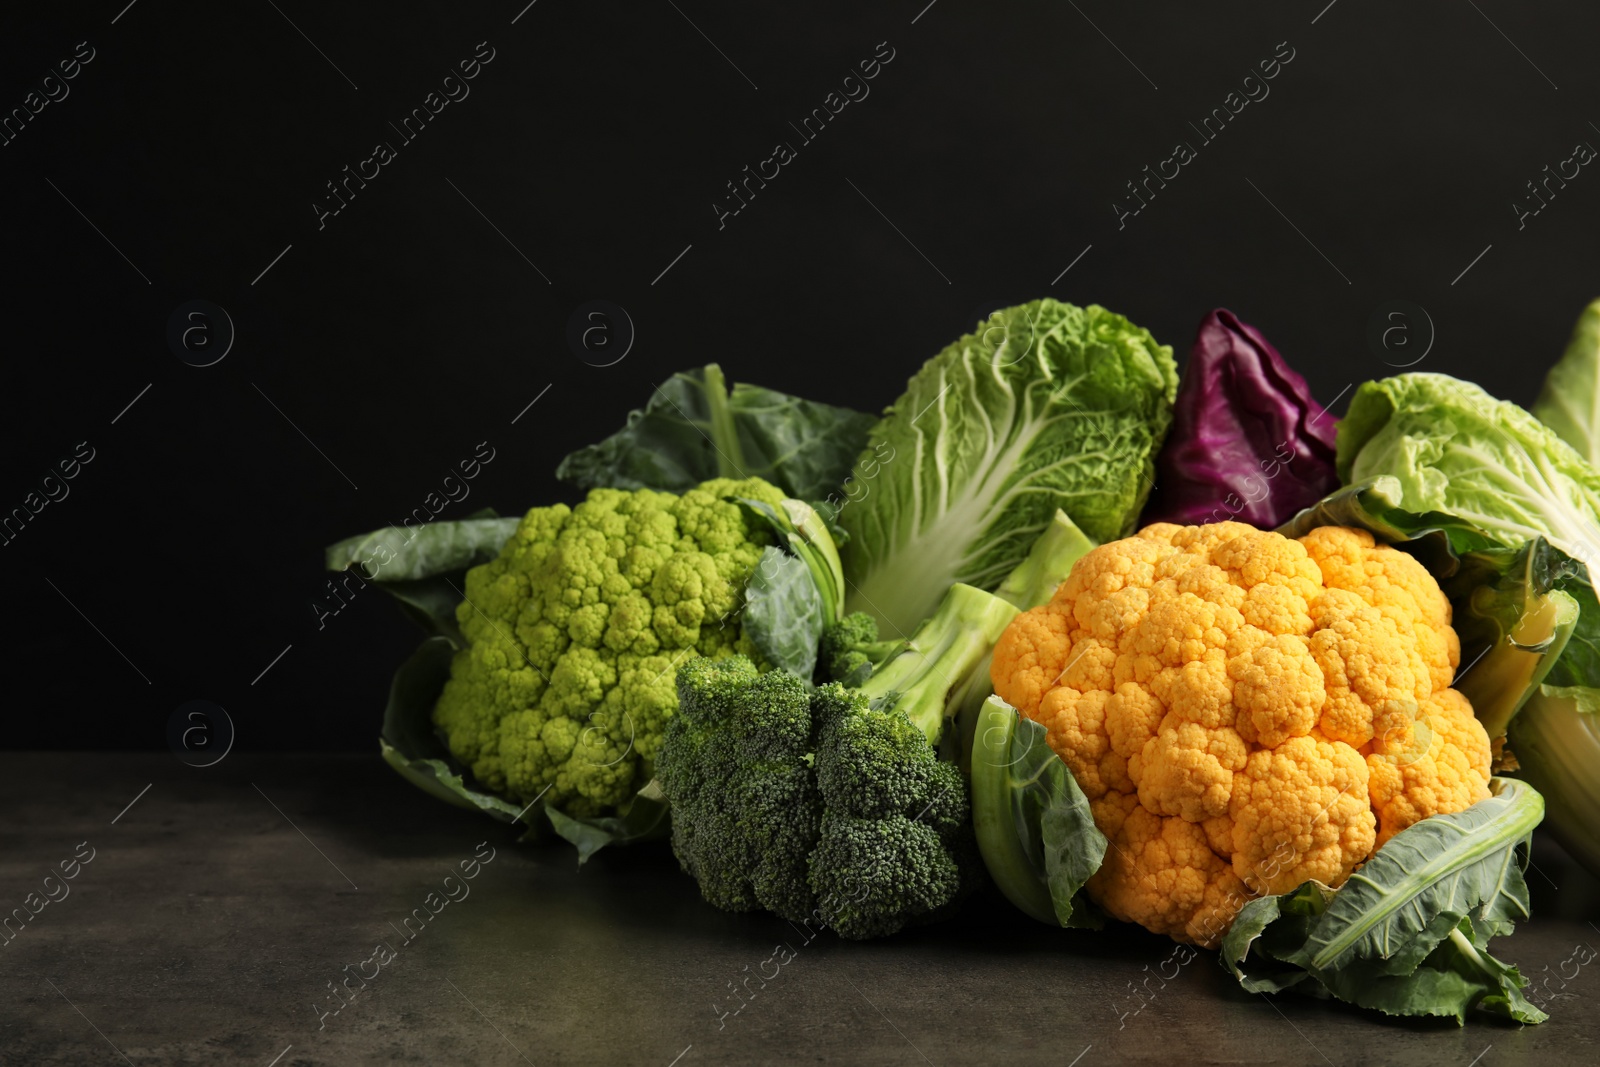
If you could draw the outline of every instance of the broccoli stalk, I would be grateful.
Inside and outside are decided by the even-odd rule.
[[[903,641],[896,639],[884,640],[880,638],[876,622],[866,612],[853,612],[825,630],[820,643],[818,661],[825,678],[853,688],[858,687],[869,678],[874,668],[902,646]]]
[[[673,806],[673,846],[685,871],[696,878],[707,901],[730,912],[766,909],[792,922],[817,922],[850,939],[887,936],[909,924],[937,918],[983,877],[971,833],[966,785],[955,767],[937,760],[922,730],[897,708],[875,708],[864,693],[833,683],[811,690],[804,681],[779,669],[758,675],[748,658],[691,659],[678,673],[680,710],[668,727],[657,765],[660,787]]]
[[[986,697],[991,690],[986,669],[992,649],[1018,610],[1014,605],[976,588],[959,583],[951,587],[937,609],[892,656],[875,669],[859,689],[877,706],[892,706],[904,712],[931,744],[938,744],[947,718],[955,718],[970,683],[977,682]]]
[[[1059,509],[1049,527],[1036,540],[1028,555],[991,595],[961,583],[951,587],[934,614],[906,641],[881,640],[875,621],[864,612],[852,613],[824,632],[817,659],[827,677],[862,690],[879,703],[898,693],[898,704],[947,758],[957,760],[966,772],[973,726],[980,706],[993,690],[988,676],[992,649],[1007,624],[1019,612],[1048,602],[1078,559],[1095,546]],[[959,729],[947,732],[945,722],[956,720]]]
[[[1027,557],[1013,569],[996,590],[996,595],[1025,611],[1049,602],[1060,584],[1068,576],[1074,563],[1097,546],[1072,521],[1063,510],[1058,509],[1050,525],[1036,540]]]

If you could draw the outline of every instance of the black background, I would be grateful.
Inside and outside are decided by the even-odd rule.
[[[114,0],[6,14],[0,45],[0,109],[18,108],[34,83],[87,40],[94,58],[0,155],[0,199],[6,214],[0,509],[18,507],[49,466],[87,439],[96,457],[1,553],[10,744],[22,747],[163,748],[170,712],[187,699],[215,700],[233,716],[241,749],[372,748],[389,676],[416,636],[375,589],[318,626],[322,546],[404,516],[484,440],[496,456],[449,518],[491,505],[505,514],[575,495],[552,478],[561,456],[609,433],[672,371],[716,360],[735,378],[866,410],[888,404],[915,367],[993,308],[1045,295],[1122,311],[1184,356],[1202,314],[1225,305],[1263,330],[1337,412],[1350,385],[1414,359],[1427,345],[1419,322],[1404,353],[1369,348],[1368,321],[1390,300],[1424,307],[1437,337],[1417,369],[1453,373],[1527,404],[1585,302],[1600,292],[1599,177],[1589,166],[1519,232],[1513,199],[1582,140],[1600,146],[1600,75],[1592,59],[1600,13],[1577,4],[1310,2],[1234,4],[985,3],[909,0],[878,4],[651,2],[329,5]],[[185,366],[166,345],[167,316],[196,297],[224,306],[238,329],[232,352],[211,368]],[[585,364],[564,341],[569,315],[591,298],[626,307],[638,336],[625,360],[604,369]],[[791,128],[885,41],[895,57],[813,143],[801,146]],[[412,144],[390,129],[485,41],[495,58]],[[1210,145],[1189,129],[1283,43],[1295,57]],[[799,157],[720,230],[712,204],[778,141],[797,143]],[[1121,230],[1112,202],[1181,139],[1199,156]],[[383,140],[399,156],[320,230],[313,203]]]

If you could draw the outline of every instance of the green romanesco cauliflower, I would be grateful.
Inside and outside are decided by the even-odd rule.
[[[531,509],[496,560],[469,570],[457,618],[468,644],[456,654],[433,716],[452,752],[488,788],[527,803],[543,793],[546,804],[576,817],[612,812],[650,779],[667,722],[678,708],[676,668],[696,655],[718,659],[737,654],[759,658],[737,622],[746,584],[772,534],[733,502],[738,497],[779,505],[784,494],[761,479],[715,479],[679,495],[649,490],[595,489],[576,508],[560,505]]]

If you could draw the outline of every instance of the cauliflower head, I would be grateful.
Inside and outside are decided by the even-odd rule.
[[[667,722],[678,708],[675,669],[690,657],[758,656],[737,622],[746,584],[773,535],[765,526],[749,518],[732,497],[780,505],[784,494],[761,479],[712,479],[680,495],[650,490],[595,489],[577,506],[558,505],[531,509],[495,560],[468,571],[457,619],[468,643],[455,656],[433,716],[452,753],[492,790],[528,802],[543,794],[547,804],[574,816],[590,816],[616,809],[650,778]]]
[[[1087,890],[1111,915],[1190,943],[1215,947],[1249,898],[1289,891],[1311,878],[1336,887],[1393,835],[1429,815],[1461,811],[1489,795],[1490,743],[1467,700],[1450,686],[1461,655],[1448,601],[1421,563],[1360,530],[1326,526],[1295,540],[1236,522],[1200,526],[1156,524],[1085,554],[1048,604],[1017,616],[1002,637],[993,657],[992,678],[997,694],[1047,729],[1049,745],[1070,767],[1111,847]]]

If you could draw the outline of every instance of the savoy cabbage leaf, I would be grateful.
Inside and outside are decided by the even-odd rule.
[[[1397,480],[1402,494],[1394,503],[1412,512],[1442,512],[1474,526],[1502,544],[1512,548],[1540,535],[1566,554],[1588,565],[1600,550],[1600,473],[1545,425],[1517,405],[1491,397],[1477,385],[1439,374],[1412,373],[1364,383],[1359,387],[1338,430],[1337,465],[1346,485],[1388,475]]]
[[[1122,316],[1095,305],[1084,308],[1046,299],[999,311],[925,364],[872,432],[846,487],[838,519],[850,536],[842,550],[848,587],[847,610],[869,612],[890,635],[910,633],[955,581],[992,591],[1023,558],[1060,508],[1089,538],[1101,543],[1129,534],[1153,485],[1154,457],[1170,425],[1178,378],[1171,350]]]
[[[1600,465],[1600,299],[1587,306],[1581,314],[1562,357],[1549,371],[1532,413],[1592,465]]]

